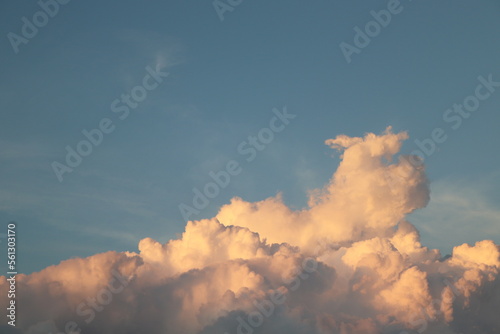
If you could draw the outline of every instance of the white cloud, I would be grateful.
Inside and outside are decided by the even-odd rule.
[[[405,330],[430,333],[497,333],[500,321],[497,315],[500,304],[500,293],[498,281],[500,248],[492,241],[480,241],[473,246],[465,245],[455,247],[451,259],[442,259],[439,252],[422,246],[418,230],[404,217],[428,203],[429,193],[423,168],[409,169],[403,160],[393,163],[386,162],[398,152],[406,133],[395,134],[389,129],[382,135],[367,134],[363,139],[340,136],[325,143],[343,152],[341,163],[328,184],[312,194],[307,208],[297,211],[289,209],[278,196],[252,204],[237,197],[221,208],[216,218],[188,222],[181,238],[162,244],[148,237],[139,242],[139,253],[108,252],[81,259],[72,259],[30,275],[19,275],[17,279],[18,303],[24,306],[16,327],[23,333],[59,332],[76,325],[85,333],[314,333],[401,333]],[[6,297],[8,288],[6,277],[0,277],[0,295]],[[7,299],[1,296],[0,307],[7,307]],[[441,204],[462,203],[454,199]]]

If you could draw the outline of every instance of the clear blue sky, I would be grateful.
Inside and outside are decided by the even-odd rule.
[[[500,87],[454,130],[442,118],[446,110],[475,92],[479,75],[500,82],[500,2],[492,0],[466,1],[401,1],[398,14],[393,14],[391,22],[347,63],[339,45],[344,42],[354,45],[354,26],[362,27],[373,18],[369,11],[387,9],[388,1],[280,1],[246,0],[226,13],[222,22],[210,1],[72,1],[62,6],[16,54],[8,37],[9,32],[22,36],[23,16],[31,21],[41,7],[35,2],[4,2],[0,15],[1,46],[0,107],[1,112],[0,157],[0,222],[18,222],[20,271],[29,273],[68,258],[112,250],[136,250],[139,239],[149,236],[164,242],[182,232],[185,224],[177,206],[192,201],[194,187],[201,187],[210,180],[208,173],[222,169],[230,159],[242,160],[236,146],[269,124],[273,108],[286,109],[297,117],[250,163],[194,219],[210,217],[234,195],[254,202],[282,192],[286,203],[298,209],[306,204],[307,190],[322,186],[334,172],[339,160],[322,142],[339,134],[360,136],[367,132],[380,133],[390,124],[395,131],[408,130],[410,137],[402,151],[409,154],[417,147],[413,140],[429,138],[437,126],[445,130],[448,138],[426,161],[432,192],[429,207],[409,216],[422,232],[423,244],[449,252],[453,245],[485,239],[500,241],[500,160],[498,155],[500,110]],[[82,163],[59,182],[50,164],[54,161],[64,162],[67,144],[73,148],[85,137],[80,131],[95,129],[103,118],[111,119],[115,127]],[[109,108],[113,101],[141,83],[148,70],[158,65],[170,73],[123,121]]]

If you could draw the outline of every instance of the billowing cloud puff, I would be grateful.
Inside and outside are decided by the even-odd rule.
[[[286,206],[279,195],[253,204],[236,197],[222,207],[215,218],[188,222],[181,238],[162,244],[150,238],[139,241],[139,252],[109,252],[82,259],[70,259],[30,275],[18,275],[16,302],[19,310],[15,329],[7,325],[8,318],[0,320],[2,333],[137,333],[314,333],[364,333],[500,333],[500,287],[499,283],[500,247],[489,240],[455,247],[451,256],[443,258],[438,250],[428,249],[421,244],[418,230],[405,218],[409,213],[426,205],[429,200],[428,183],[422,166],[412,157],[401,157],[393,162],[407,133],[394,134],[389,127],[382,135],[369,134],[354,138],[342,135],[326,141],[327,145],[341,152],[341,163],[328,184],[324,188],[312,191],[306,208],[295,211]],[[8,276],[0,278],[0,308],[7,308]]]
[[[393,134],[389,128],[383,136],[367,134],[365,138],[350,138],[343,135],[325,142],[333,148],[343,151],[342,161],[328,185],[321,189],[313,191],[309,201],[309,207],[300,211],[292,211],[282,202],[280,197],[267,199],[256,203],[249,203],[237,198],[233,199],[229,205],[223,206],[217,216],[222,223],[248,227],[269,241],[279,243],[285,242],[299,246],[303,251],[312,250],[320,243],[347,243],[379,236],[385,236],[410,212],[427,204],[429,197],[427,182],[423,168],[408,166],[407,159],[401,159],[398,163],[392,164],[387,163],[399,151],[402,141],[408,137],[405,133]]]

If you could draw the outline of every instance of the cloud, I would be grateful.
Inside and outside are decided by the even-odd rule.
[[[308,207],[294,211],[283,203],[280,195],[253,204],[237,197],[222,207],[215,218],[188,222],[182,236],[163,244],[149,237],[139,241],[139,252],[108,252],[81,259],[71,259],[33,274],[17,276],[18,332],[31,334],[55,332],[110,333],[343,333],[403,333],[407,331],[434,333],[498,333],[500,320],[496,314],[500,306],[500,289],[498,277],[500,249],[493,241],[485,240],[472,245],[463,244],[454,248],[452,256],[443,258],[438,250],[421,245],[419,232],[407,219],[408,214],[427,205],[429,198],[428,182],[423,167],[411,167],[403,157],[393,161],[408,134],[392,132],[389,127],[382,135],[367,134],[363,137],[336,136],[325,143],[342,153],[341,162],[329,182],[322,188],[311,192]],[[8,277],[0,277],[0,307],[7,307]]]
[[[229,205],[223,206],[217,216],[223,224],[233,224],[246,227],[258,233],[271,242],[287,242],[301,247],[302,250],[311,250],[321,241],[328,243],[343,243],[384,235],[410,212],[427,204],[429,198],[426,178],[422,168],[415,169],[396,182],[387,182],[391,175],[398,175],[403,173],[407,167],[404,161],[389,165],[385,162],[398,152],[403,139],[407,138],[406,133],[394,134],[388,129],[384,135],[380,136],[369,134],[364,138],[341,136],[325,141],[333,148],[343,151],[342,161],[329,183],[323,188],[312,192],[309,201],[309,208],[299,211],[292,211],[284,204],[279,196],[255,203],[249,203],[235,197]]]

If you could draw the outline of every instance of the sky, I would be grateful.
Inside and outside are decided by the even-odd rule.
[[[340,135],[363,139],[367,133],[383,136],[389,126],[393,133],[408,133],[393,157],[419,153],[425,159],[425,173],[429,183],[429,201],[403,213],[420,233],[422,245],[450,255],[454,246],[486,239],[500,244],[500,158],[498,154],[500,110],[500,45],[498,41],[500,2],[492,0],[466,1],[380,1],[360,2],[338,1],[176,1],[72,1],[4,2],[0,17],[1,45],[0,108],[1,112],[0,159],[0,210],[2,253],[6,252],[5,234],[8,222],[17,222],[18,272],[29,275],[67,259],[83,258],[108,251],[139,252],[139,241],[150,237],[162,244],[182,236],[187,222],[213,218],[235,197],[250,203],[278,197],[291,211],[309,208],[311,191],[328,185],[343,158],[341,150],[333,150],[324,142]],[[219,179],[216,195],[196,203],[197,193],[214,181],[213,175],[230,175],[227,184]],[[68,150],[76,150],[80,149],[89,154],[66,162]],[[50,15],[37,15],[48,2]],[[472,111],[453,109],[468,102]],[[383,24],[376,24],[367,32],[376,15]],[[83,132],[94,134],[92,145]],[[6,272],[6,263],[0,262],[0,271]],[[271,242],[291,242],[286,238]],[[252,227],[235,221],[234,225]]]

